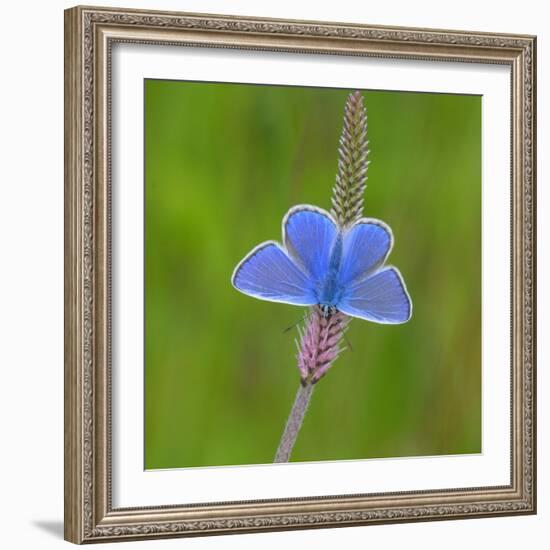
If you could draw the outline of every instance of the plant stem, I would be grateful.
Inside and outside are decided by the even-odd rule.
[[[326,373],[341,352],[340,343],[350,319],[339,311],[332,312],[328,315],[318,305],[312,309],[302,331],[299,327],[300,341],[298,345],[298,366],[301,377],[301,383],[285,427],[274,461],[276,463],[288,462],[312,395],[314,384]],[[348,95],[344,113],[344,122],[339,144],[338,171],[333,189],[331,211],[340,229],[345,230],[363,216],[363,197],[366,186],[368,163],[367,116],[362,95],[357,91]]]
[[[313,392],[314,384],[308,381],[300,384],[296,397],[289,416],[278,448],[275,456],[274,463],[279,463],[288,462],[294,446]]]

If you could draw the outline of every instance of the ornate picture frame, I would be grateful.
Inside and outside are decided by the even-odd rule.
[[[536,38],[532,36],[356,25],[336,23],[279,20],[105,8],[77,7],[65,11],[65,526],[65,540],[81,543],[359,525],[536,513],[536,107]],[[511,254],[511,328],[510,387],[511,419],[510,484],[495,486],[306,497],[214,502],[210,504],[153,505],[146,507],[114,508],[112,501],[111,344],[111,228],[113,212],[111,206],[111,52],[115,43],[130,43],[279,52],[503,65],[511,71]]]

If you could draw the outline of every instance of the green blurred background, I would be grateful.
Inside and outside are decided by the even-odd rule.
[[[145,457],[146,469],[271,463],[299,383],[293,331],[282,331],[299,320],[305,309],[257,300],[236,292],[229,280],[236,263],[253,247],[265,240],[281,240],[281,217],[294,204],[311,203],[328,209],[337,163],[337,147],[348,90],[147,80],[145,84],[146,228],[146,371]],[[345,351],[317,387],[291,460],[308,461],[470,453],[481,452],[481,98],[477,96],[364,91],[371,153],[364,216],[380,218],[392,227],[396,242],[388,262],[400,268],[414,303],[413,319],[405,325],[391,326],[354,320],[347,335],[354,351]]]

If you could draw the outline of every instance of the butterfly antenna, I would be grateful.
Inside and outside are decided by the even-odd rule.
[[[346,348],[349,349],[350,352],[353,352],[353,348],[349,339],[348,338],[346,332],[347,332],[346,330],[343,334],[344,339],[346,344]]]
[[[284,329],[282,332],[283,332],[283,334],[288,332],[303,322],[307,319],[307,313],[301,317],[298,321]]]

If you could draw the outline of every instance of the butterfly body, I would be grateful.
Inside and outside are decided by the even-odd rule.
[[[341,228],[328,212],[310,205],[299,205],[290,209],[283,219],[283,246],[273,241],[262,243],[250,252],[235,268],[231,281],[236,289],[248,295],[265,300],[304,306],[320,305],[325,317],[337,311],[356,317],[380,323],[402,323],[407,321],[412,313],[412,304],[401,275],[396,268],[383,265],[393,245],[393,236],[389,227],[379,220],[363,218],[347,228]]]
[[[319,281],[317,294],[318,304],[328,311],[337,309],[337,306],[342,294],[342,289],[339,283],[339,274],[341,265],[342,251],[342,247],[343,239],[340,231],[334,241],[330,255],[328,270],[325,277]]]

